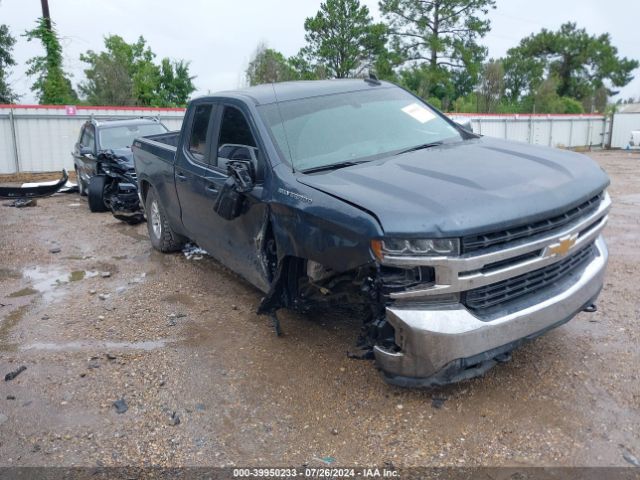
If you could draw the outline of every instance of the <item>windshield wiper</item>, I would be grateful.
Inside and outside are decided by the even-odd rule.
[[[301,170],[302,173],[314,173],[318,172],[338,169],[357,165],[366,162],[343,161],[345,162],[340,162],[321,166],[309,168],[310,169]]]
[[[433,147],[442,145],[445,143],[442,141],[434,141],[436,142],[431,142],[422,144],[412,147],[408,148],[397,153],[394,155],[399,155],[419,150]]]

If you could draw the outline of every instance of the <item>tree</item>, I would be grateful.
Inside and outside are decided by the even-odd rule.
[[[486,53],[486,49],[478,45],[477,40],[485,35],[490,29],[490,21],[484,17],[491,8],[495,8],[495,0],[381,0],[379,4],[382,14],[389,23],[389,29],[396,49],[400,51],[406,61],[428,61],[430,70],[434,70],[438,67],[465,68]]]
[[[245,72],[247,81],[251,85],[256,85],[266,83],[272,83],[300,79],[301,75],[291,63],[291,61],[287,60],[283,54],[275,50],[269,48],[261,42],[258,46]]]
[[[110,105],[171,106],[180,106],[185,105],[190,94],[196,89],[191,81],[195,78],[189,75],[189,63],[184,61],[173,61],[167,58],[163,59],[159,65],[154,63],[155,54],[147,45],[146,41],[142,36],[134,43],[129,44],[121,37],[117,35],[105,36],[105,50],[98,53],[90,50],[80,56],[80,60],[90,65],[84,72],[87,79],[79,85],[80,92],[85,96],[88,103],[95,105]]]
[[[189,72],[189,62],[182,60],[171,60],[168,58],[163,58],[161,64],[161,70],[158,96],[163,106],[186,106],[190,96],[195,90],[193,82],[195,76],[191,76]]]
[[[499,112],[498,111],[504,95],[504,69],[500,61],[491,60],[484,65],[480,79],[480,83],[478,87],[478,106],[480,112],[493,113]]]
[[[434,99],[438,99],[441,108],[448,109],[450,105],[450,99],[455,98],[455,88],[451,73],[449,70],[442,68],[430,69],[426,63],[421,65],[414,65],[400,70],[399,75],[401,85],[410,90],[419,96],[428,100],[430,102],[435,104]]]
[[[477,42],[490,30],[490,21],[485,18],[490,9],[495,7],[495,0],[380,0],[380,10],[387,21],[392,47],[404,63],[408,63],[411,73],[422,72],[423,76],[422,82],[429,96],[435,96],[443,100],[443,107],[447,107],[453,99],[471,92],[476,84],[483,60],[488,50]],[[416,71],[415,65],[421,65]],[[443,82],[451,84],[445,86]]]
[[[585,29],[578,29],[575,23],[568,22],[562,25],[558,31],[554,32],[544,29],[540,32],[523,39],[518,46],[509,50],[504,63],[507,77],[513,97],[529,94],[545,80],[553,78],[557,88],[556,93],[561,97],[570,97],[583,102],[587,106],[595,105],[598,96],[598,103],[602,104],[602,92],[598,90],[605,87],[608,95],[617,93],[612,88],[625,86],[633,79],[632,71],[639,66],[638,61],[618,57],[617,48],[612,45],[609,33],[597,36],[588,34]]]
[[[144,44],[141,38],[134,44],[127,44],[119,35],[105,37],[105,51],[98,53],[90,50],[79,56],[82,62],[89,64],[88,68],[84,70],[86,81],[79,83],[79,90],[89,104],[96,105],[109,105],[122,106],[135,105],[136,101],[133,92],[133,78],[136,69],[134,63],[141,62],[144,52]]]
[[[63,63],[62,48],[53,23],[41,16],[38,20],[35,28],[26,32],[24,36],[30,41],[35,39],[40,40],[45,50],[45,55],[32,58],[27,61],[28,69],[26,73],[30,76],[37,76],[32,88],[41,104],[72,104],[78,102],[78,97],[72,86],[68,75],[64,72],[62,64]]]
[[[519,50],[511,49],[507,57],[501,60],[504,70],[505,96],[513,103],[517,103],[537,89],[544,79],[544,72],[545,68],[544,63],[540,60],[532,57]]]
[[[356,76],[373,67],[378,57],[384,50],[386,39],[386,27],[382,24],[374,24],[368,8],[360,4],[359,0],[326,0],[321,6],[316,16],[307,18],[304,24],[306,45],[301,51],[296,63],[303,66],[306,60],[308,66],[303,70],[312,71],[320,66],[326,70],[326,76],[330,78],[344,78]]]
[[[584,113],[584,109],[581,103],[575,99],[558,95],[558,86],[559,80],[554,75],[543,80],[536,89],[536,90],[522,100],[521,107],[525,112],[542,113]]]
[[[8,104],[15,103],[20,97],[14,93],[8,82],[9,71],[9,67],[16,65],[15,61],[12,54],[13,48],[16,42],[15,38],[11,35],[7,26],[3,24],[4,25],[0,25],[0,104]]]

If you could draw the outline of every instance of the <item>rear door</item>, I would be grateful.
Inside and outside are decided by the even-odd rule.
[[[176,152],[175,179],[176,191],[180,202],[182,223],[190,238],[197,240],[207,236],[207,217],[214,214],[212,206],[217,194],[217,189],[208,179],[212,163],[216,159],[211,156],[212,135],[216,119],[217,105],[212,101],[201,101],[193,104],[188,118],[184,119],[188,124],[180,151]]]

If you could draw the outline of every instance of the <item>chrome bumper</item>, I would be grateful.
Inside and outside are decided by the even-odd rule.
[[[388,378],[398,377],[418,379],[431,377],[456,360],[469,358],[535,335],[572,318],[587,305],[595,300],[603,285],[608,253],[604,240],[600,234],[595,241],[596,255],[582,270],[569,277],[553,297],[548,297],[549,292],[538,294],[539,298],[526,297],[528,307],[507,310],[502,316],[488,320],[479,318],[461,304],[428,308],[392,307],[387,308],[386,317],[395,330],[396,343],[400,348],[399,352],[388,351],[378,346],[374,347],[376,362]]]

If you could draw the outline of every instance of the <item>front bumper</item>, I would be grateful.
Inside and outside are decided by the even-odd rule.
[[[499,315],[486,319],[477,317],[462,305],[416,308],[387,307],[386,317],[395,330],[396,343],[401,351],[389,351],[378,346],[374,347],[375,359],[388,382],[404,386],[432,386],[450,383],[482,374],[495,363],[495,359],[514,348],[525,340],[539,335],[571,319],[596,299],[603,285],[608,255],[606,244],[601,235],[595,240],[596,256],[580,270],[570,275],[559,285],[554,286],[553,291],[544,290],[536,294],[536,298],[526,297],[526,305],[512,305]]]

